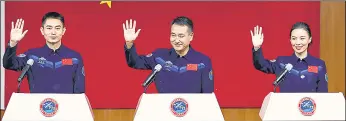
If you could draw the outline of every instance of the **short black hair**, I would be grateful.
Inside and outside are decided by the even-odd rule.
[[[43,27],[47,19],[53,18],[54,19],[59,19],[62,23],[64,27],[65,25],[64,16],[61,14],[57,12],[49,12],[45,14],[42,19],[42,25]]]
[[[306,31],[308,34],[310,39],[312,37],[311,30],[308,24],[304,22],[296,22],[292,27],[290,32],[290,36],[291,38],[291,34],[293,30],[298,29],[302,29]],[[309,45],[312,44],[312,39],[310,43],[309,44]]]
[[[183,16],[179,16],[173,20],[171,24],[171,25],[175,24],[180,25],[184,25],[188,27],[191,33],[192,31],[193,33],[193,24],[192,20],[187,17]]]

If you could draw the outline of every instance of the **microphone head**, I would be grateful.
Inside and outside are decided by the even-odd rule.
[[[159,64],[157,64],[154,68],[155,70],[160,71],[162,68],[163,67]]]
[[[293,68],[293,65],[289,63],[287,65],[286,63],[285,69],[289,71]]]
[[[32,66],[34,62],[34,60],[33,59],[29,59],[27,62],[28,65]]]

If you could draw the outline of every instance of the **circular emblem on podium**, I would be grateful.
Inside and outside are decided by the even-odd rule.
[[[314,113],[316,109],[316,105],[315,101],[311,98],[307,97],[305,97],[301,99],[298,106],[299,109],[302,114],[302,115],[307,116],[312,116]]]
[[[58,110],[58,105],[57,101],[51,98],[47,98],[43,100],[40,105],[40,110],[43,115],[43,116],[48,117],[53,117],[56,113]]]
[[[185,116],[186,112],[187,114],[188,109],[188,105],[187,101],[182,98],[177,98],[173,100],[170,107],[171,108],[171,112],[177,117],[181,117]]]

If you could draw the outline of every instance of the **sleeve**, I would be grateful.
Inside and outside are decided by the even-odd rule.
[[[74,79],[74,93],[85,93],[85,76],[84,63],[82,58],[80,55],[79,60],[79,61],[77,65],[77,71],[76,69],[74,76],[75,74],[73,81]]]
[[[214,77],[211,60],[208,58],[207,62],[205,63],[205,67],[202,72],[202,93],[210,93],[214,92]]]
[[[328,92],[328,80],[327,71],[326,67],[325,62],[323,62],[321,70],[318,74],[317,88],[316,91],[319,92]]]
[[[129,49],[126,48],[126,44],[124,47],[125,51],[126,60],[129,67],[137,69],[142,69],[149,70],[153,69],[156,63],[155,62],[153,55],[156,51],[147,55],[138,55],[136,51],[135,45],[134,45]]]
[[[269,60],[265,59],[263,55],[262,50],[261,48],[256,51],[255,51],[253,47],[252,49],[253,55],[253,62],[254,66],[256,69],[265,73],[275,74],[275,72],[278,68],[279,70],[279,65],[276,61],[276,60]],[[279,58],[276,59],[278,60]]]
[[[17,46],[11,47],[8,45],[5,51],[3,58],[3,67],[6,69],[17,71],[20,71],[25,67],[26,63],[27,59],[28,61],[28,55],[27,57],[28,51],[23,54],[18,54],[20,55],[16,56],[16,52]]]

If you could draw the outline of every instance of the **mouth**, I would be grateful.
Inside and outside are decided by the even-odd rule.
[[[183,45],[184,44],[174,44],[175,47],[179,47]]]
[[[50,36],[50,38],[54,40],[55,39],[58,37],[54,36]]]
[[[301,50],[303,46],[296,46],[294,47],[298,50]]]

